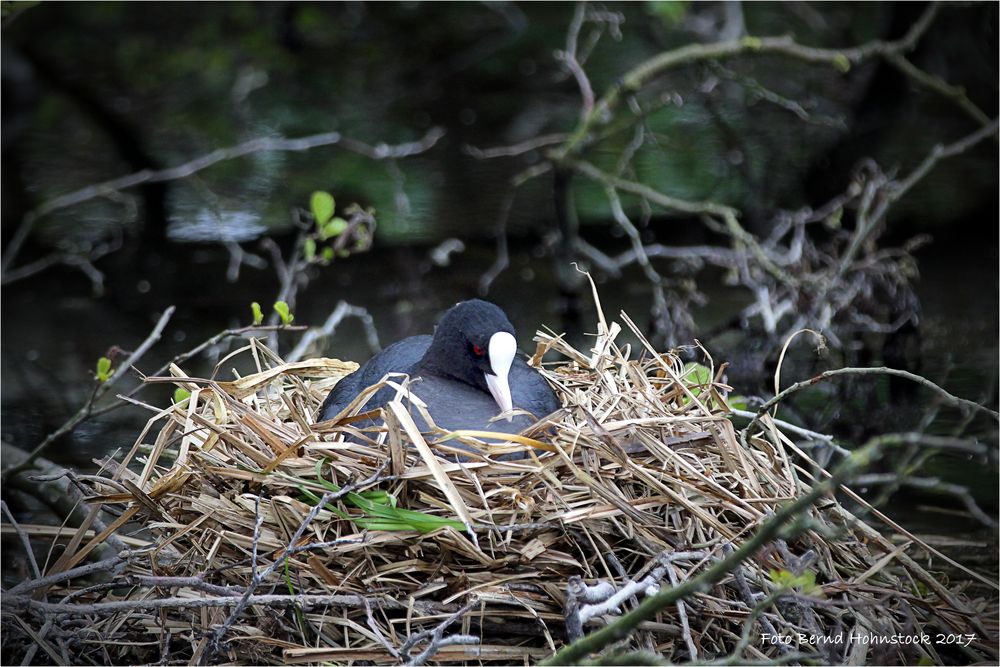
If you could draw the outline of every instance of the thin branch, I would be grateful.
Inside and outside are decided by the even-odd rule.
[[[344,137],[338,132],[329,132],[291,139],[280,137],[261,137],[233,146],[216,150],[177,166],[158,170],[147,169],[79,189],[44,202],[25,215],[3,255],[1,272],[6,273],[37,220],[53,212],[73,206],[98,197],[107,196],[142,184],[164,182],[185,178],[220,162],[235,159],[259,152],[280,151],[302,152],[321,146],[336,145],[375,160],[406,157],[430,150],[444,135],[444,130],[434,126],[419,141],[394,145],[380,143],[373,146],[360,141]]]
[[[886,61],[898,69],[913,82],[953,102],[972,119],[980,125],[986,125],[990,123],[990,117],[969,99],[963,87],[952,85],[941,79],[922,70],[916,66],[900,53],[890,53],[885,56]]]
[[[582,120],[564,145],[550,154],[550,158],[560,163],[581,149],[594,126],[602,122],[625,94],[637,91],[651,78],[671,68],[692,63],[724,59],[746,54],[780,54],[810,63],[830,65],[845,73],[853,66],[876,57],[883,57],[911,50],[930,25],[937,13],[939,7],[933,2],[900,40],[892,41],[875,40],[855,47],[836,49],[815,48],[799,44],[789,37],[745,37],[741,39],[705,44],[692,44],[659,54],[641,63],[622,76],[617,84],[596,101],[590,114]]]
[[[364,328],[368,345],[373,354],[378,352],[381,348],[377,332],[375,328],[373,319],[366,309],[352,305],[345,301],[340,301],[321,327],[309,329],[290,353],[284,357],[287,362],[295,362],[302,358],[314,343],[318,340],[330,337],[343,320],[349,317],[354,317],[360,320]]]
[[[107,602],[81,603],[43,602],[26,595],[14,595],[7,592],[0,601],[4,609],[14,612],[29,610],[44,614],[83,616],[87,615],[106,616],[125,611],[155,611],[167,609],[201,609],[239,607],[244,608],[258,606],[279,608],[297,606],[303,609],[328,606],[362,609],[364,605],[365,596],[340,594],[301,594],[289,595],[273,594],[251,595],[243,602],[244,598],[227,595],[212,597],[180,597],[136,599]],[[399,601],[389,595],[377,601],[379,605],[392,610],[408,610],[410,605],[405,601]],[[413,607],[424,613],[440,613],[451,610],[448,606],[422,602]]]
[[[649,620],[669,606],[696,593],[708,591],[744,561],[756,554],[759,549],[779,535],[785,525],[805,512],[818,500],[826,495],[859,470],[867,466],[880,456],[883,441],[876,438],[854,453],[834,470],[829,478],[813,486],[810,491],[793,501],[780,506],[771,518],[762,523],[755,533],[737,549],[711,566],[698,576],[646,599],[637,608],[606,627],[566,646],[541,664],[546,665],[567,665],[578,664],[584,657],[628,636],[642,621]]]
[[[46,588],[59,583],[80,577],[87,577],[98,573],[116,569],[127,561],[121,554],[108,559],[75,567],[69,570],[38,578],[24,581],[5,592],[5,596],[15,596],[24,595],[40,588]]]
[[[532,138],[523,142],[511,145],[486,148],[481,148],[467,144],[462,145],[462,151],[471,157],[482,160],[503,157],[515,157],[534,150],[561,143],[570,136],[566,133],[553,133]]]
[[[1000,414],[975,402],[954,396],[926,378],[906,371],[884,367],[864,368],[849,367],[826,371],[812,378],[795,383],[761,405],[748,425],[740,433],[741,442],[746,443],[746,435],[770,409],[792,394],[832,377],[843,375],[889,375],[908,379],[932,390],[947,402],[955,406],[987,413],[995,419],[1000,420]],[[927,444],[934,447],[933,442],[951,443],[958,439],[920,434],[909,434],[913,444]]]
[[[579,34],[584,22],[586,13],[586,2],[577,2],[574,13],[567,32],[566,50],[556,52],[556,59],[563,63],[573,76],[580,91],[582,99],[580,113],[581,121],[585,121],[589,115],[593,112],[595,96],[590,81],[577,57],[577,45]]]
[[[501,206],[496,227],[496,241],[497,245],[496,258],[489,268],[480,276],[478,289],[480,296],[486,296],[492,284],[509,265],[509,255],[507,235],[507,226],[511,209],[518,190],[518,187],[511,187]]]
[[[432,629],[427,629],[409,636],[405,642],[400,646],[399,653],[408,658],[411,650],[417,643],[429,639],[429,644],[422,652],[415,657],[408,660],[407,665],[423,665],[443,646],[454,644],[473,644],[478,643],[478,639],[472,636],[471,641],[466,641],[467,635],[456,635],[449,638],[444,638],[443,633],[445,629],[468,612],[480,602],[473,599],[457,610]],[[455,641],[446,641],[450,639],[455,639]]]
[[[944,482],[937,478],[915,477],[893,473],[860,475],[852,482],[857,486],[881,484],[891,484],[911,487],[934,493],[954,496],[962,502],[971,515],[986,526],[995,530],[998,526],[998,522],[980,508],[966,486]]]
[[[47,436],[33,449],[28,454],[26,459],[19,464],[4,471],[0,480],[4,481],[30,467],[31,463],[54,441],[73,430],[81,422],[92,416],[95,403],[107,393],[124,375],[130,368],[142,358],[145,354],[160,338],[163,330],[175,311],[175,307],[171,305],[163,313],[147,338],[121,363],[110,378],[97,387],[87,402],[68,420],[61,426]]]
[[[11,525],[22,544],[24,550],[34,578],[37,580],[42,577],[31,545],[30,539],[18,523],[7,505],[6,501],[0,500],[0,509]]]
[[[960,140],[948,145],[937,145],[923,161],[903,180],[894,184],[890,191],[889,196],[884,199],[878,212],[883,214],[885,209],[900,198],[928,173],[940,160],[961,154],[985,139],[998,134],[998,119],[994,118],[992,122]]]

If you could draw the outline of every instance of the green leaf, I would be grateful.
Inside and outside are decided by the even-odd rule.
[[[290,325],[294,320],[294,315],[290,312],[288,304],[284,301],[276,301],[273,306],[274,310],[278,313],[281,320],[284,325]]]
[[[820,591],[815,580],[815,573],[808,570],[799,575],[795,575],[791,572],[787,570],[776,570],[772,569],[769,573],[770,580],[777,586],[784,588],[795,588],[805,594],[818,594]]]
[[[727,401],[730,407],[735,410],[748,410],[749,403],[747,398],[742,395],[732,395],[728,397]]]
[[[352,521],[357,525],[370,530],[399,531],[415,530],[422,533],[428,533],[448,525],[462,531],[465,526],[459,521],[396,507],[396,498],[385,491],[374,490],[361,493],[349,493],[344,496],[346,501],[363,512],[363,517],[351,517],[328,503],[327,508],[340,518]],[[330,491],[339,491],[340,487],[322,477],[322,467],[326,459],[318,460],[315,467],[316,475],[315,481]],[[314,504],[322,500],[314,493],[299,485],[300,491]]]
[[[844,211],[843,207],[839,207],[824,220],[824,224],[831,230],[837,230],[841,228],[841,223]]]
[[[691,362],[684,366],[684,376],[688,381],[688,385],[705,385],[710,383],[712,379],[711,370],[707,367],[699,363]]]
[[[681,377],[684,382],[689,388],[692,394],[697,397],[712,380],[711,370],[705,366],[694,362],[689,362],[684,367],[684,371]],[[688,403],[690,400],[686,395],[681,399],[684,404]]]
[[[289,558],[285,558],[284,563],[284,577],[289,595],[295,595],[295,590],[291,578],[289,566]]]
[[[190,392],[180,387],[175,388],[173,399],[175,404],[178,404],[187,399],[191,396]]]
[[[847,73],[851,68],[851,63],[847,56],[841,53],[836,55],[833,59],[833,63],[834,67],[838,69],[842,73]]]
[[[689,2],[686,0],[660,0],[658,1],[651,1],[646,3],[647,8],[654,14],[660,17],[665,24],[672,25],[679,23],[683,18],[687,11]]]
[[[795,576],[790,571],[782,569],[782,570],[771,569],[769,573],[770,580],[776,585],[782,587],[789,588],[794,585]]]
[[[347,221],[340,217],[334,217],[322,226],[321,234],[321,238],[325,240],[339,235],[346,231],[349,225]]]
[[[311,238],[307,238],[304,243],[303,249],[305,258],[308,262],[312,262],[315,258],[316,252],[316,244],[315,240]]]
[[[103,383],[109,380],[112,374],[111,370],[112,362],[108,357],[101,356],[97,362],[95,379],[102,383]]]
[[[332,195],[324,191],[317,191],[312,193],[310,201],[310,209],[315,220],[318,228],[322,228],[333,215],[335,210],[335,201]]]
[[[258,326],[262,324],[263,320],[263,313],[260,304],[257,302],[252,302],[251,307],[252,312],[253,316],[253,326]]]
[[[333,247],[325,247],[322,251],[322,259],[328,262],[333,260],[335,254]]]

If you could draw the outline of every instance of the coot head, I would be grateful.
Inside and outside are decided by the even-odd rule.
[[[502,411],[512,410],[512,400],[508,380],[508,374],[516,353],[516,343],[513,327],[503,311],[494,304],[476,298],[458,304],[447,311],[436,328],[432,342],[419,365],[421,370],[471,385],[491,394]]]

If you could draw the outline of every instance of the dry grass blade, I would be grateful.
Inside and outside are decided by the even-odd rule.
[[[654,350],[626,315],[624,327],[601,316],[593,350],[577,351],[556,335],[538,333],[539,354],[564,358],[541,369],[565,404],[544,427],[516,436],[472,431],[420,433],[409,410],[422,410],[418,401],[392,401],[376,426],[359,412],[369,394],[360,397],[333,419],[317,424],[313,418],[328,390],[356,365],[327,358],[284,364],[257,341],[243,349],[258,372],[230,381],[187,377],[178,367],[169,379],[193,392],[188,399],[155,414],[130,452],[95,485],[91,503],[120,514],[114,528],[126,527],[149,548],[127,558],[114,586],[89,589],[84,581],[58,579],[60,619],[72,608],[97,620],[89,640],[72,644],[73,662],[159,662],[161,644],[171,637],[170,665],[208,659],[206,635],[226,619],[233,601],[217,591],[247,591],[255,563],[258,573],[279,564],[224,634],[215,660],[260,664],[366,661],[376,664],[400,664],[399,648],[475,601],[449,632],[479,637],[479,645],[443,644],[427,661],[514,664],[539,661],[566,642],[566,589],[572,578],[617,589],[658,571],[664,585],[686,582],[743,542],[782,502],[804,493],[816,468],[773,419],[741,443],[727,417],[726,388],[717,372],[700,382],[675,357]],[[741,573],[640,625],[629,644],[675,661],[720,659],[739,649],[738,661],[782,659],[782,646],[741,642],[745,623],[760,598],[777,593],[771,570],[807,573],[828,596],[809,605],[776,595],[777,603],[757,612],[748,625],[794,635],[804,628],[856,627],[903,633],[919,628],[978,635],[967,649],[984,660],[996,658],[996,594],[973,597],[934,579],[929,547],[912,538],[896,545],[830,499],[808,516],[814,528],[744,564]],[[86,528],[70,535],[68,550],[46,574],[74,567],[102,538]],[[38,599],[7,595],[3,603],[14,607],[48,651],[39,629],[48,617]],[[320,496],[387,469],[378,486],[340,495],[298,531]],[[878,649],[879,661],[910,663],[941,658],[937,650],[909,645]],[[635,360],[615,342],[623,330],[632,330],[647,354]],[[457,463],[450,455],[456,441],[484,452]],[[843,646],[820,660],[837,662],[860,658]],[[500,454],[528,451],[525,459],[501,460]],[[406,393],[406,380],[380,383]],[[695,558],[668,560],[680,551],[700,554]]]

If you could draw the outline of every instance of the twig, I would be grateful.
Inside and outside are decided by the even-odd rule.
[[[966,486],[944,482],[938,478],[914,477],[906,474],[888,473],[879,474],[870,474],[858,476],[853,482],[856,486],[861,486],[881,484],[893,484],[912,487],[923,490],[957,497],[971,514],[979,521],[990,528],[997,529],[999,523],[980,508]]]
[[[581,94],[582,99],[580,113],[581,122],[585,120],[593,111],[594,103],[594,93],[588,77],[577,57],[577,45],[579,34],[584,22],[586,11],[586,2],[577,2],[568,31],[565,50],[556,52],[556,59],[562,62],[574,77]]]
[[[234,586],[223,586],[207,582],[200,576],[158,576],[133,574],[124,577],[125,583],[129,585],[137,585],[160,588],[190,588],[210,593],[214,595],[225,595],[237,597],[243,594],[243,588]],[[122,586],[118,582],[115,586]]]
[[[409,659],[410,651],[416,644],[429,638],[428,646],[418,655],[408,660],[407,665],[417,666],[425,664],[441,647],[456,644],[475,644],[479,642],[478,638],[467,635],[453,635],[447,638],[443,637],[444,630],[454,622],[463,616],[475,606],[480,603],[474,599],[456,611],[432,629],[425,630],[412,635],[399,647],[399,653]]]
[[[147,169],[76,190],[43,203],[25,215],[3,255],[1,272],[6,273],[37,220],[53,212],[139,185],[182,179],[220,162],[235,159],[258,152],[273,151],[288,151],[299,152],[326,145],[338,145],[350,151],[378,160],[411,156],[431,149],[445,134],[441,128],[433,127],[419,141],[395,145],[390,145],[382,143],[372,146],[363,142],[344,137],[339,132],[331,132],[290,139],[282,137],[261,137],[233,146],[216,150],[177,166],[159,170]]]
[[[289,595],[273,594],[251,595],[243,604],[243,598],[230,595],[211,597],[180,597],[139,599],[90,603],[53,603],[36,600],[27,595],[14,595],[6,592],[1,601],[3,608],[12,611],[32,610],[43,614],[84,616],[89,615],[106,616],[125,611],[154,611],[168,609],[200,609],[259,606],[268,607],[283,607],[298,606],[305,608],[336,606],[362,609],[364,605],[364,596],[336,594],[307,594]],[[409,608],[408,603],[389,596],[378,601],[378,605],[394,610],[404,610]],[[415,606],[423,613],[441,613],[450,611],[447,605],[438,605],[424,601]]]
[[[569,135],[565,133],[555,133],[539,136],[517,144],[485,148],[481,148],[467,144],[462,147],[463,152],[473,158],[482,160],[503,157],[514,157],[541,148],[561,143],[566,140]]]
[[[885,210],[907,192],[931,170],[940,160],[961,154],[985,139],[998,134],[998,119],[994,118],[991,122],[973,133],[953,143],[945,145],[937,144],[918,166],[903,180],[894,184],[890,191],[889,196],[884,199],[876,210],[879,215],[884,214]]]
[[[684,600],[677,600],[676,605],[684,639],[688,650],[690,661],[698,661],[698,654],[696,646],[692,636],[685,605]],[[679,585],[679,581],[672,564],[668,564],[666,570],[672,586],[675,587]]]
[[[38,578],[25,581],[8,590],[5,595],[15,596],[24,595],[40,588],[45,588],[69,580],[80,577],[86,577],[97,573],[115,569],[126,562],[126,558],[120,555],[108,559],[76,567],[69,570]]]
[[[654,303],[654,326],[657,334],[661,336],[665,334],[665,322],[667,314],[667,305],[664,290],[664,279],[652,265],[646,253],[638,230],[625,213],[615,188],[609,185],[605,189],[605,194],[609,201],[614,219],[629,238],[632,249],[643,272],[653,289]]]
[[[540,663],[547,665],[568,665],[577,663],[589,654],[599,651],[606,646],[627,636],[643,621],[651,618],[668,606],[695,593],[709,590],[741,563],[752,556],[764,545],[779,535],[785,524],[805,512],[818,500],[834,489],[860,469],[867,466],[880,455],[883,442],[876,438],[854,453],[834,470],[830,478],[816,484],[805,494],[793,501],[780,506],[772,517],[760,525],[757,531],[736,550],[710,567],[701,574],[677,586],[661,592],[643,601],[637,609],[623,616],[615,622],[563,648],[550,658]]]
[[[367,624],[373,633],[387,650],[394,658],[401,659],[402,657],[389,640],[385,637],[374,618],[372,608],[366,597],[364,600],[364,605],[366,614]]]
[[[926,378],[906,371],[884,367],[864,368],[848,367],[826,371],[812,378],[795,383],[761,405],[748,425],[740,433],[741,442],[745,445],[747,434],[770,408],[779,403],[790,395],[832,377],[843,375],[889,375],[911,380],[934,391],[947,402],[957,406],[987,413],[995,419],[1000,420],[998,413],[974,402],[954,396]],[[909,434],[913,439],[908,441],[914,444],[920,443],[934,446],[933,442],[952,443],[959,439],[917,434]]]
[[[481,296],[486,296],[492,284],[496,279],[509,265],[509,257],[507,235],[507,225],[509,217],[518,188],[512,187],[502,203],[496,226],[496,240],[497,246],[496,257],[493,263],[481,276],[479,280],[478,291]]]
[[[19,464],[4,471],[0,480],[4,482],[13,476],[29,468],[32,462],[54,441],[73,430],[81,422],[92,416],[94,404],[110,390],[124,375],[159,339],[163,330],[175,311],[175,306],[169,306],[161,316],[151,332],[147,337],[118,367],[109,379],[98,386],[89,399],[74,415],[61,426],[47,436],[33,449],[28,454],[26,459]]]
[[[34,578],[37,580],[42,577],[28,536],[23,530],[12,514],[6,502],[0,499],[0,509],[14,529],[14,530],[21,542],[23,547]]]
[[[345,301],[340,301],[324,323],[320,328],[311,328],[306,332],[292,351],[284,357],[287,362],[295,362],[302,358],[315,341],[331,336],[342,321],[349,317],[354,317],[359,319],[364,327],[367,343],[373,354],[378,352],[381,348],[373,319],[366,309],[350,304]]]
[[[969,99],[964,88],[960,86],[954,86],[941,79],[922,70],[916,66],[900,53],[890,53],[885,56],[886,61],[898,69],[913,82],[952,101],[971,118],[980,125],[986,125],[990,123],[990,117]]]
[[[382,475],[389,462],[388,458],[371,476],[359,482],[346,484],[336,491],[327,491],[304,518],[288,542],[288,548],[283,555],[275,560],[261,572],[256,569],[257,547],[260,527],[264,518],[257,512],[253,542],[251,570],[253,573],[251,581],[247,586],[243,595],[225,621],[214,630],[209,641],[209,647],[203,656],[203,661],[211,659],[218,648],[221,639],[250,603],[255,589],[276,570],[284,565],[306,529],[327,504],[355,491],[383,481]]]
[[[938,10],[937,4],[932,3],[901,39],[893,41],[874,40],[858,46],[840,49],[830,49],[811,47],[799,44],[789,37],[745,37],[741,39],[705,44],[692,44],[659,54],[639,64],[620,78],[618,83],[596,101],[590,114],[582,120],[564,145],[549,155],[556,162],[562,162],[581,149],[595,125],[602,122],[625,94],[639,90],[647,80],[671,68],[692,63],[729,58],[739,55],[766,54],[780,54],[809,63],[830,65],[846,72],[851,66],[876,57],[884,57],[896,53],[904,53],[912,49],[934,19]]]

